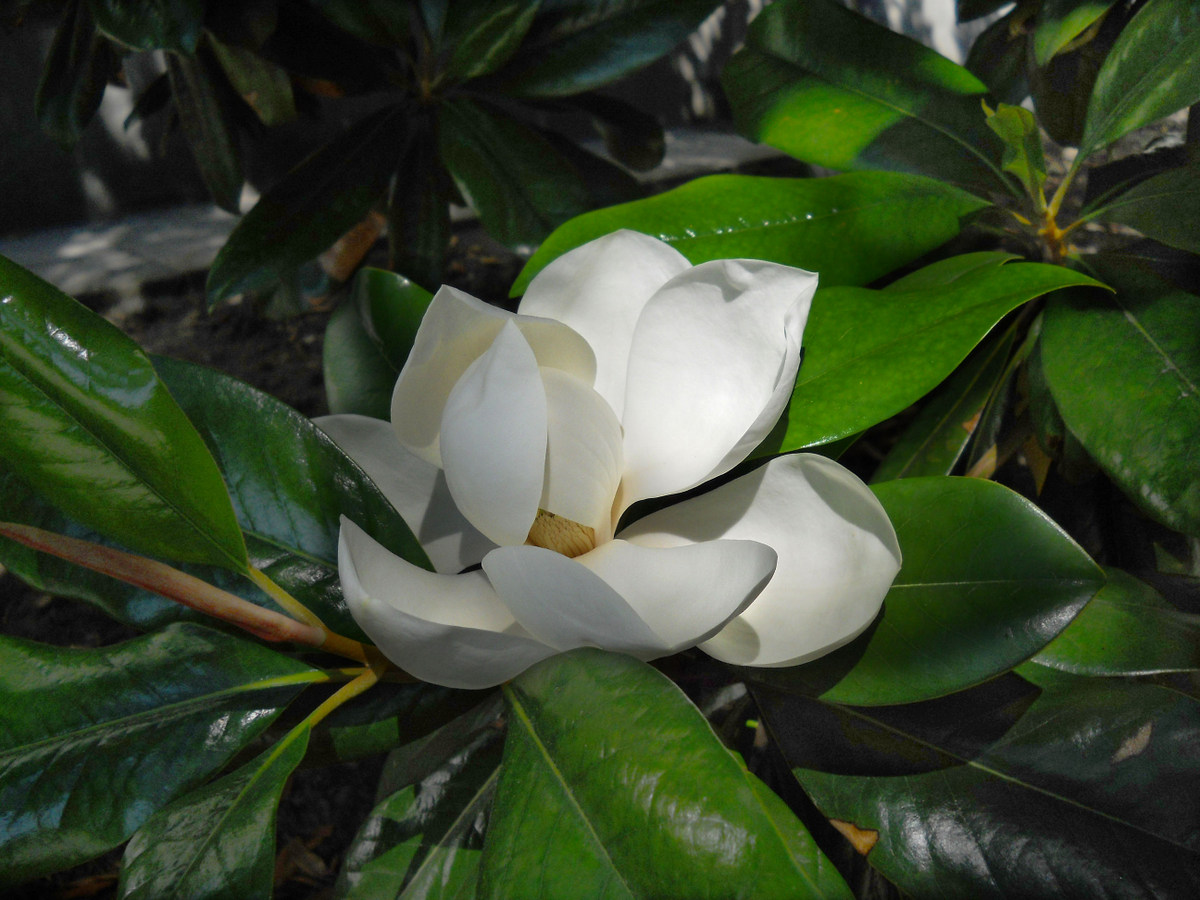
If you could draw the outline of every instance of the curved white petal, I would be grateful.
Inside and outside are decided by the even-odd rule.
[[[747,606],[771,576],[776,556],[769,547],[750,541],[724,541],[667,549],[646,549],[615,540],[573,560],[538,547],[502,547],[485,556],[483,567],[493,585],[519,622],[541,641],[564,650],[579,646],[596,646],[648,659],[671,654],[706,639]]]
[[[411,453],[399,443],[389,422],[364,416],[344,414],[317,418],[313,421],[362,468],[396,509],[413,532],[438,573],[455,573],[476,564],[496,545],[485,537],[464,518],[451,497],[442,471]]]
[[[670,245],[652,237],[628,230],[621,230],[579,246],[550,263],[530,283],[519,306],[520,313],[553,318],[568,325],[584,337],[596,353],[595,388],[620,418],[623,409],[628,358],[634,327],[648,299],[671,278],[691,267],[687,259]]]
[[[584,382],[558,370],[543,368],[541,372],[546,393],[548,413],[548,432],[545,479],[540,507],[594,529],[598,541],[606,541],[612,538],[612,508],[623,469],[621,425],[604,399]]]
[[[417,332],[413,347],[395,385],[391,407],[391,421],[402,444],[430,463],[441,466],[438,435],[444,407],[451,391],[468,367],[490,347],[505,324],[513,322],[525,337],[539,365],[562,369],[589,383],[595,378],[595,360],[592,350],[581,336],[561,322],[511,313],[491,306],[455,288],[443,286],[433,298]]]
[[[901,556],[893,527],[876,498],[862,482],[839,464],[818,455],[800,454],[776,458],[760,468],[710,492],[647,516],[621,532],[621,538],[643,546],[664,547],[719,538],[758,540],[775,548],[780,559],[774,577],[752,605],[701,648],[721,660],[742,665],[787,666],[813,659],[853,639],[872,622],[900,566]]]
[[[346,601],[355,619],[380,650],[405,671],[425,681],[456,688],[478,689],[493,686],[513,677],[556,651],[529,636],[503,605],[480,570],[451,576],[429,573],[388,552],[353,523],[343,517],[339,545],[339,572]]]
[[[701,264],[668,282],[646,305],[636,327],[631,350],[624,414],[626,473],[621,504],[626,507],[635,500],[682,491],[722,473],[737,463],[769,432],[792,391],[799,362],[800,341],[818,276],[798,269],[758,260],[722,260]]]
[[[530,346],[513,322],[505,323],[489,348],[468,367],[446,399],[441,426],[441,456],[448,489],[462,515],[489,539],[500,545],[524,543],[536,515],[544,481],[547,440],[547,400],[539,367]]]

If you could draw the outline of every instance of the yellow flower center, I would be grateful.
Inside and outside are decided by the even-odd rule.
[[[596,548],[595,530],[591,527],[582,525],[570,519],[540,509],[527,537],[526,544],[551,550],[572,558]]]

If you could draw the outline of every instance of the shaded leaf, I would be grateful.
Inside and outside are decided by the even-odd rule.
[[[392,0],[309,0],[310,4],[335,25],[367,44],[389,47],[403,47],[410,40],[411,12],[409,4],[397,3]]]
[[[438,142],[433,117],[420,117],[411,122],[412,138],[389,187],[387,205],[390,267],[434,291],[442,283],[446,256],[452,234],[449,206],[454,196],[452,179],[438,157]]]
[[[444,68],[445,76],[455,80],[465,80],[483,75],[498,69],[516,53],[532,24],[542,0],[477,0],[470,4],[446,4],[446,14],[440,42],[449,56]]]
[[[1194,163],[1180,168],[1170,169],[1145,179],[1107,203],[1092,215],[1102,221],[1119,222],[1133,227],[1149,237],[1177,248],[1200,254],[1200,164]]]
[[[210,34],[208,39],[218,63],[231,84],[264,124],[275,125],[294,120],[297,115],[290,77],[286,71],[252,51],[236,45],[223,43]]]
[[[974,41],[968,53],[964,66],[981,80],[998,100],[1013,104],[1020,104],[1030,93],[1026,56],[1028,43],[1020,25],[1019,14],[1015,11],[991,23]]]
[[[162,49],[191,54],[196,49],[203,25],[205,10],[204,0],[138,0],[134,3],[127,0],[87,0],[101,30],[125,45],[140,50]]]
[[[588,114],[604,141],[607,152],[617,161],[635,171],[646,171],[660,165],[665,153],[665,139],[662,126],[657,118],[617,98],[593,92],[588,92],[567,98],[570,105]]]
[[[76,142],[99,106],[109,77],[117,63],[110,44],[96,33],[94,20],[86,0],[76,0],[67,5],[48,52],[34,101],[34,111],[43,130],[65,149],[70,149]]]
[[[1032,41],[1035,62],[1041,66],[1047,65],[1049,60],[1104,16],[1117,0],[1046,0],[1039,9]]]
[[[229,87],[209,53],[204,52],[194,56],[167,54],[167,71],[181,125],[203,180],[217,205],[236,215],[240,210],[240,199],[244,178],[237,136],[233,130],[228,100]]]

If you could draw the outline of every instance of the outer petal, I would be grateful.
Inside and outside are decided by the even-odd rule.
[[[357,622],[385,655],[410,674],[426,681],[456,688],[485,688],[501,683],[556,651],[528,636],[496,596],[483,573],[478,570],[460,575],[431,574],[388,552],[353,523],[343,517],[339,545],[339,571],[346,600]]]
[[[528,342],[539,365],[562,369],[591,384],[595,373],[594,353],[583,338],[560,322],[528,316],[517,316],[484,303],[459,290],[444,285],[434,296],[418,330],[414,345],[397,381],[392,398],[391,421],[402,444],[430,463],[441,465],[438,435],[444,406],[451,391],[467,368],[490,347],[504,325],[510,321],[517,326]]]
[[[468,367],[446,400],[441,428],[441,452],[447,485],[460,512],[484,535],[499,545],[524,543],[537,512],[543,488],[547,442],[547,400],[540,372],[532,350],[514,323],[508,322],[502,327],[491,347]]]
[[[817,455],[801,454],[776,458],[760,468],[710,492],[648,516],[623,531],[620,537],[642,546],[665,547],[722,537],[758,540],[775,548],[780,558],[775,575],[754,603],[701,648],[719,659],[740,665],[790,666],[819,656],[853,639],[872,622],[900,566],[901,556],[892,525],[875,497],[861,481],[837,463]]]
[[[541,369],[548,409],[548,436],[545,479],[540,507],[549,511],[595,529],[598,542],[609,541],[612,536],[612,508],[623,471],[622,434],[620,423],[604,398],[585,383],[558,370]]]
[[[573,560],[537,547],[501,547],[485,557],[482,566],[499,594],[525,628],[544,642],[563,650],[579,646],[596,646],[650,659],[673,653],[706,639],[747,606],[770,579],[776,557],[770,547],[750,541],[723,541],[666,549],[647,549],[616,540]]]
[[[455,573],[476,564],[496,545],[485,537],[462,516],[450,495],[443,471],[417,457],[400,445],[389,422],[360,415],[333,415],[314,420],[371,478],[408,524],[439,573]]]
[[[799,362],[800,341],[818,276],[795,268],[754,260],[722,260],[699,265],[667,283],[647,304],[637,324],[631,349],[624,415],[626,470],[622,504],[686,490],[732,468],[769,432],[792,391]]]
[[[519,307],[521,313],[552,318],[564,322],[585,338],[596,353],[595,388],[620,417],[623,411],[628,357],[635,325],[647,301],[666,281],[692,267],[688,260],[670,245],[643,234],[624,229],[577,247],[552,262],[531,281]]]

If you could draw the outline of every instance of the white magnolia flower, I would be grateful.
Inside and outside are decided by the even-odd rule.
[[[355,619],[390,660],[422,680],[475,689],[498,684],[553,653],[590,645],[652,659],[696,645],[721,661],[758,666],[792,665],[819,656],[857,636],[874,619],[901,561],[893,528],[872,492],[843,467],[818,455],[785,455],[710,491],[653,513],[616,532],[620,516],[634,501],[684,492],[732,469],[769,433],[790,397],[799,364],[801,335],[818,278],[812,273],[759,260],[723,260],[693,266],[670,245],[624,230],[581,246],[548,265],[531,283],[515,316],[446,286],[435,294],[394,390],[390,422],[352,415],[329,416],[317,422],[364,468],[407,521],[437,570],[431,573],[391,554],[352,522],[342,519],[339,564],[343,591]]]

